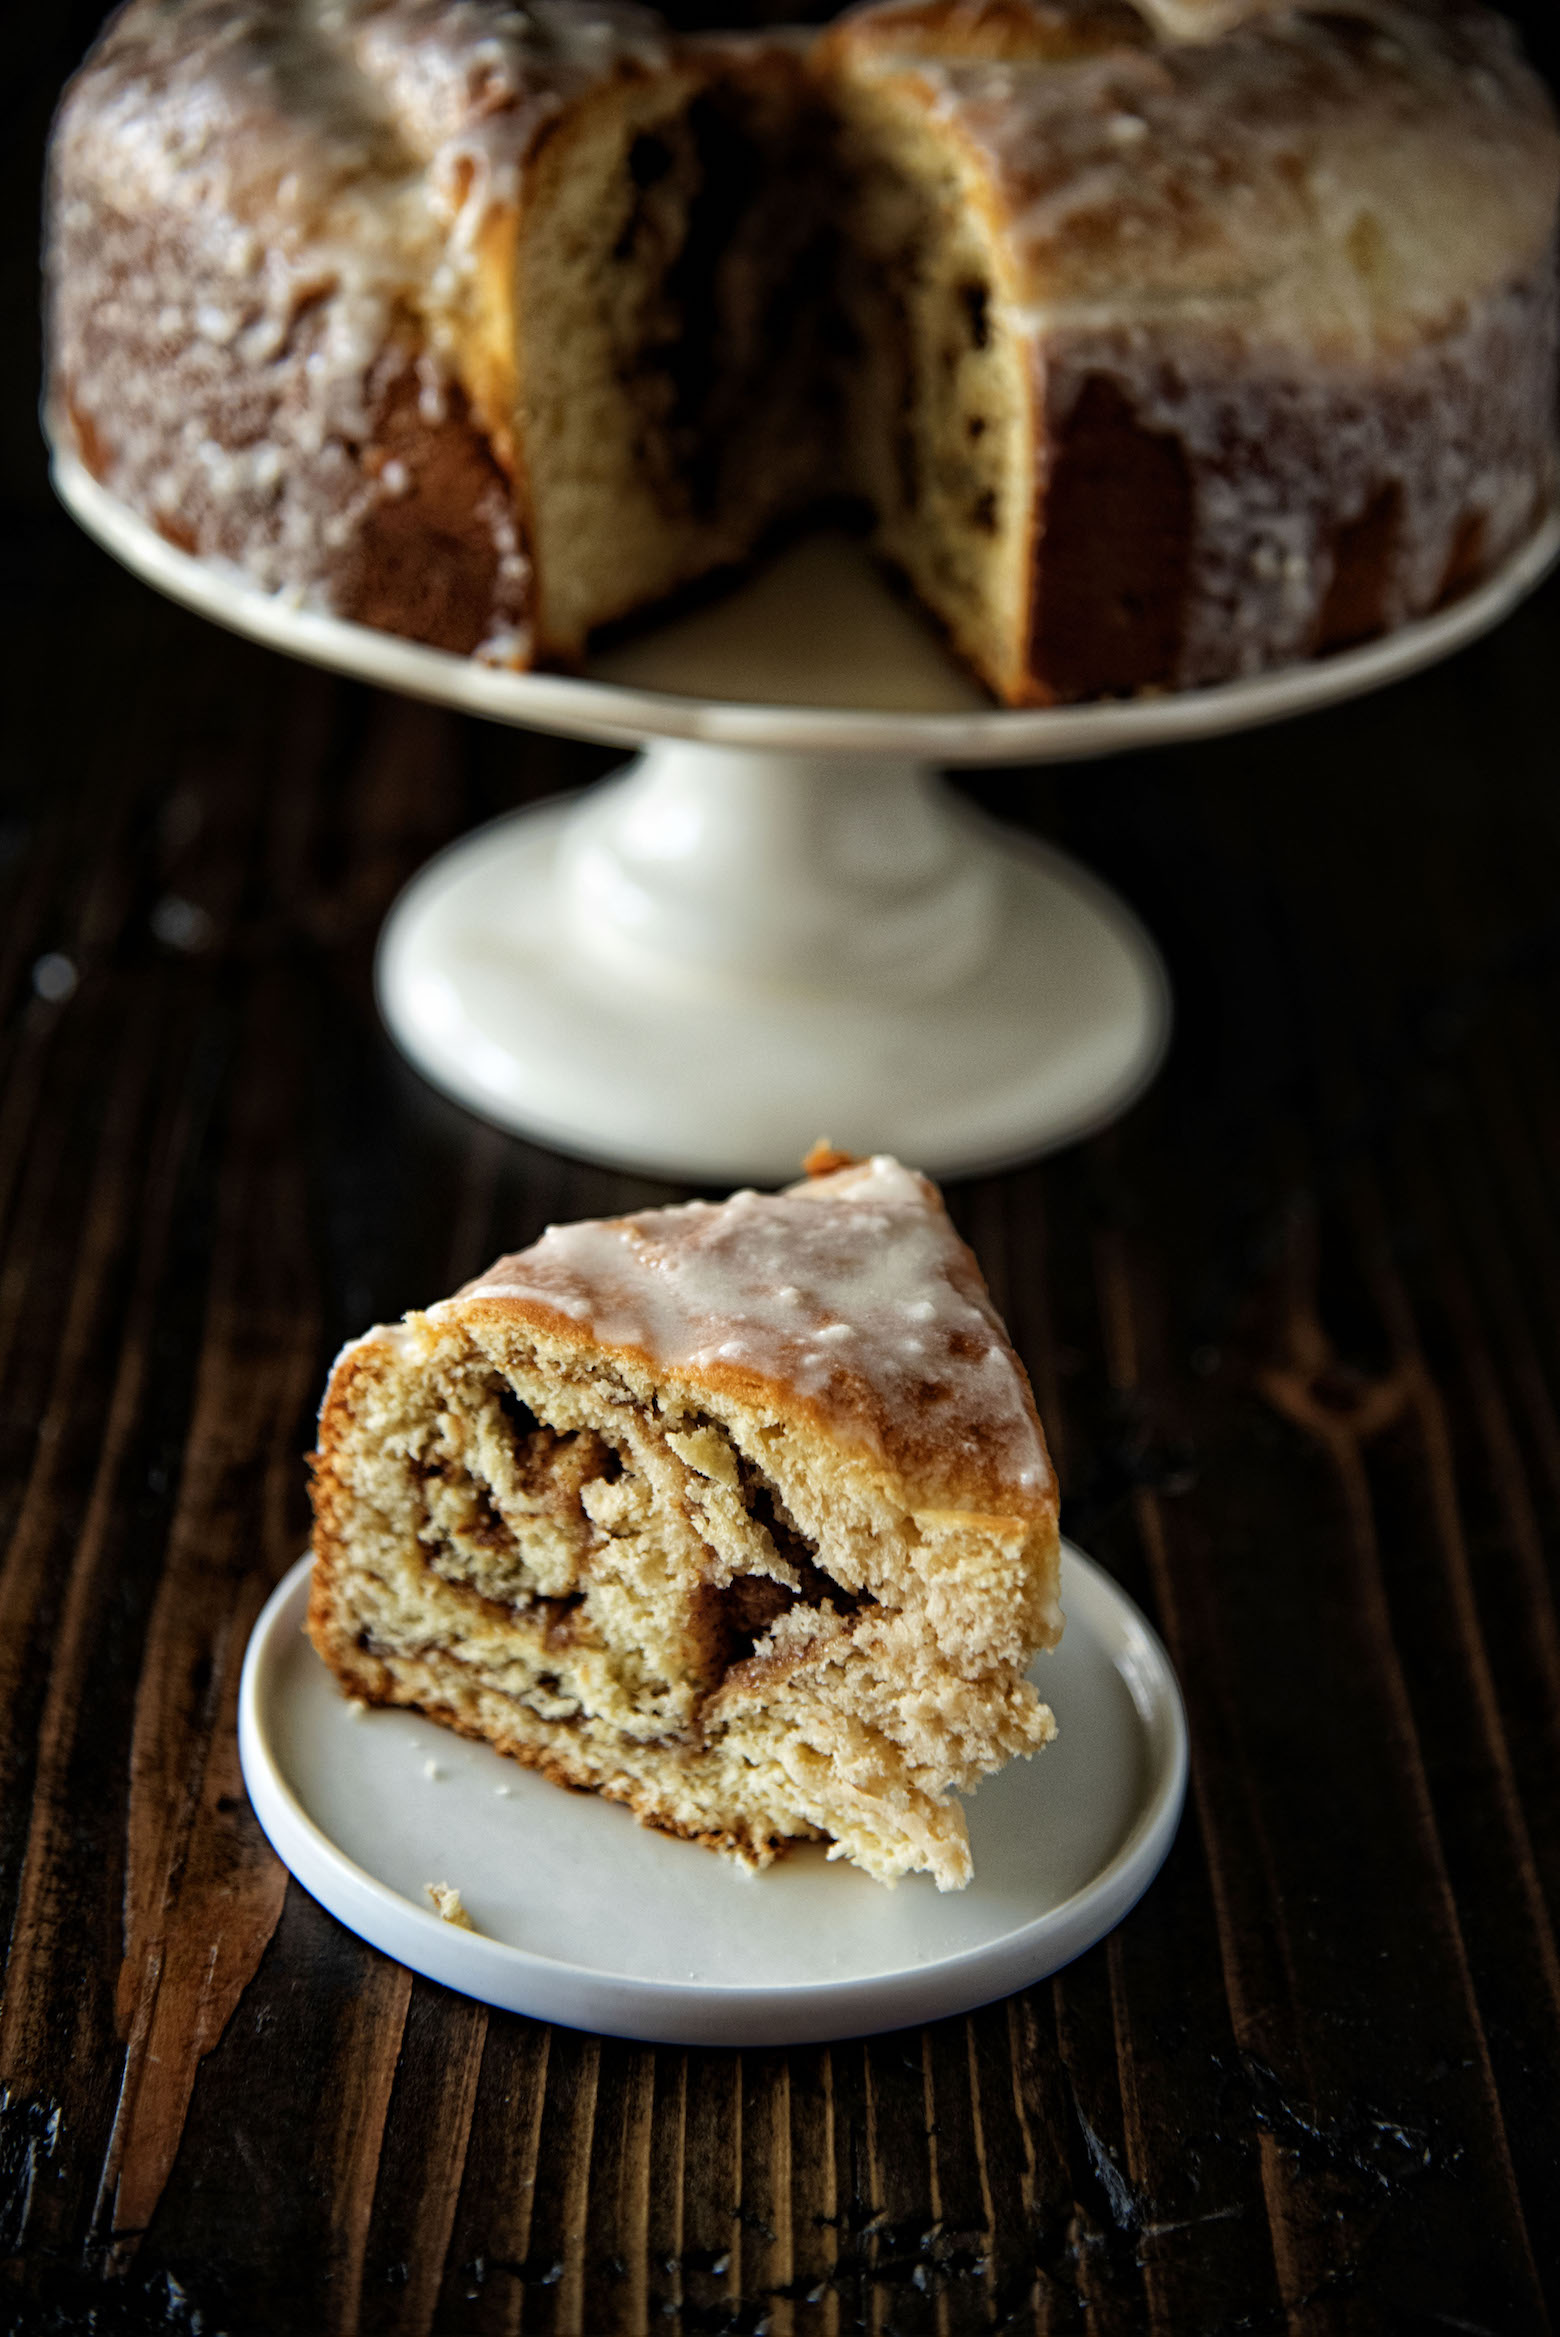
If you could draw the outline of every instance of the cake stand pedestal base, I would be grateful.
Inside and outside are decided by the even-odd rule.
[[[1116,1116],[1153,1077],[1169,1036],[1169,991],[1154,945],[1123,903],[1063,856],[978,818],[920,764],[889,756],[779,753],[660,739],[604,786],[501,819],[452,847],[416,876],[388,918],[377,961],[380,1004],[394,1037],[422,1072],[448,1094],[511,1131],[631,1169],[721,1183],[784,1179],[820,1134],[853,1151],[891,1150],[936,1174],[960,1173],[1034,1154],[1078,1137]]]
[[[596,655],[586,675],[507,671],[295,606],[173,546],[59,446],[52,460],[59,495],[93,536],[153,587],[254,639],[360,679],[518,726],[650,748],[622,775],[579,803],[541,806],[464,840],[413,881],[392,915],[379,956],[380,999],[392,1033],[432,1082],[505,1128],[625,1167],[715,1184],[783,1178],[819,1133],[856,1151],[885,1147],[944,1175],[1000,1165],[1083,1136],[1126,1108],[1153,1075],[1169,1033],[1168,989],[1155,949],[1124,905],[1067,860],[973,817],[931,777],[930,765],[1056,762],[1223,735],[1343,702],[1447,658],[1504,618],[1560,557],[1560,509],[1486,581],[1451,606],[1350,651],[1215,687],[1121,702],[1015,709],[993,707],[876,574],[860,544],[825,534],[796,543],[718,603],[676,616]]]

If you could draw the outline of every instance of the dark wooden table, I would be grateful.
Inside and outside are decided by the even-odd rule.
[[[31,421],[31,253],[19,234],[7,257],[0,724],[0,1613],[0,2325],[30,2331],[761,2332],[1539,2332],[1560,2302],[1560,1043],[1559,586],[1454,665],[1356,708],[1206,748],[974,785],[987,807],[1074,850],[1132,897],[1168,950],[1181,1018],[1173,1059],[1150,1099],[1107,1138],[950,1195],[1030,1366],[1068,1493],[1067,1526],[1149,1608],[1176,1657],[1192,1717],[1193,1796],[1167,1869],[1116,1934],[1046,1986],[927,2030],[794,2052],[680,2052],[547,2029],[443,1993],[359,1944],[284,1877],[244,1800],[233,1708],[247,1630],[307,1531],[302,1458],[328,1358],[347,1334],[434,1296],[550,1219],[672,1196],[497,1136],[433,1097],[390,1051],[369,995],[370,949],[395,889],[436,847],[493,811],[597,774],[611,756],[471,724],[337,683],[221,635],[129,581],[50,507]],[[76,34],[33,24],[33,112],[10,118],[10,216],[25,219],[40,103]]]

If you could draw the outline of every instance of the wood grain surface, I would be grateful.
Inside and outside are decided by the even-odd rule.
[[[1560,2300],[1560,818],[1556,748],[1560,586],[1454,665],[1355,708],[1214,746],[971,785],[987,809],[1072,849],[1134,900],[1169,954],[1181,1019],[1171,1064],[1148,1101],[1104,1139],[949,1194],[1031,1370],[1067,1492],[1067,1527],[1156,1618],[1186,1687],[1193,1798],[1166,1870],[1118,1932],[1046,1986],[928,2030],[790,2052],[681,2052],[545,2029],[416,1980],[340,1928],[282,1874],[247,1808],[233,1740],[237,1667],[260,1602],[303,1545],[312,1407],[339,1341],[446,1289],[553,1218],[675,1197],[500,1137],[435,1099],[388,1047],[369,990],[374,934],[397,887],[440,845],[492,812],[598,775],[611,754],[498,731],[340,684],[221,635],[123,577],[49,506],[31,417],[30,247],[7,245],[0,726],[0,1930],[0,2328],[30,2331],[333,2332],[959,2337],[961,2332],[1542,2332]],[[47,99],[93,12],[29,19],[6,117],[9,216],[25,221]]]

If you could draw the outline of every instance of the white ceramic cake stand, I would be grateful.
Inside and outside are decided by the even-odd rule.
[[[1075,1139],[1118,1115],[1152,1078],[1169,1038],[1169,989],[1155,948],[1125,904],[1063,856],[977,818],[934,778],[934,766],[1078,759],[1268,723],[1370,690],[1448,655],[1497,622],[1540,580],[1560,550],[1556,515],[1495,578],[1448,610],[1369,646],[1249,682],[1144,701],[1018,712],[995,710],[845,538],[808,539],[722,602],[659,625],[596,659],[585,677],[510,673],[299,608],[177,550],[110,497],[63,448],[53,458],[58,493],[87,530],[143,579],[210,617],[267,644],[357,677],[514,724],[639,747],[622,772],[582,796],[530,807],[463,838],[415,877],[386,921],[377,970],[382,1011],[402,1048],[433,1083],[500,1126],[619,1166],[716,1182],[783,1179],[820,1133],[853,1151],[891,1150],[938,1174],[996,1165]]]

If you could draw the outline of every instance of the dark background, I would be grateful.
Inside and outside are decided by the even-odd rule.
[[[0,623],[0,1929],[0,2329],[34,2330],[820,2333],[1545,2331],[1560,2300],[1560,1213],[1560,827],[1555,748],[1560,586],[1450,665],[1354,707],[1207,747],[964,783],[990,809],[1068,847],[1132,898],[1168,953],[1180,1020],[1171,1062],[1149,1099],[1103,1139],[949,1194],[1031,1369],[1067,1490],[1067,1527],[1145,1604],[1172,1647],[1192,1719],[1193,1799],[1165,1873],[1119,1931],[1050,1984],[928,2031],[790,2053],[677,2053],[552,2031],[454,1998],[360,1946],[284,1879],[247,1814],[232,1744],[237,1667],[251,1620],[307,1530],[300,1455],[334,1347],[565,1216],[673,1196],[500,1137],[439,1102],[392,1055],[371,1006],[370,950],[388,901],[433,850],[483,817],[603,770],[609,753],[484,727],[337,682],[214,631],[122,575],[53,508],[36,428],[36,185],[47,112],[98,11],[12,12],[4,75]],[[1557,74],[1560,19],[1529,0],[1533,52]],[[32,969],[52,951],[79,976],[69,998],[39,996]]]

